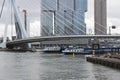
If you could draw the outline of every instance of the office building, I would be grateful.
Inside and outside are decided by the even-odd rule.
[[[107,17],[106,19],[107,15],[106,17],[107,12],[106,14],[107,10],[106,12],[106,0],[94,0],[94,13],[95,17],[94,18],[95,32],[96,35],[103,35],[107,34]]]
[[[85,17],[85,13],[87,10],[87,0],[41,0],[41,36],[45,36],[58,35],[75,35],[86,34],[86,30]]]

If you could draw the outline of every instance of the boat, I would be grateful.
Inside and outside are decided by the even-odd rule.
[[[120,47],[103,47],[99,48],[99,50],[95,50],[95,54],[103,54],[108,52],[112,53],[110,52],[119,52],[120,51]],[[93,53],[93,49],[91,48],[84,48],[84,52],[91,54]]]
[[[52,53],[61,52],[61,47],[57,46],[53,46],[55,47],[46,47],[41,51],[48,53]]]
[[[82,48],[67,48],[64,50],[62,50],[62,53],[67,54],[74,54],[72,53],[77,54],[83,54],[84,53],[84,49]]]

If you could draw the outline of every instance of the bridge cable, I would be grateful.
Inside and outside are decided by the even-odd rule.
[[[69,10],[74,11],[72,9],[67,6],[60,3],[58,3],[64,7],[68,8]],[[100,24],[97,22],[95,22],[96,24],[100,26],[104,29],[105,29],[105,26]],[[75,20],[79,20],[77,16],[73,16],[77,19]],[[99,32],[105,32],[101,30],[97,28],[97,30],[101,31]],[[85,16],[80,13],[77,14],[81,15],[83,17]],[[67,13],[70,14],[71,16],[71,13]],[[77,21],[76,21],[77,23],[79,22]],[[81,22],[80,25],[82,24]],[[84,26],[83,24],[82,26]],[[49,3],[50,3],[50,2],[49,1]],[[53,3],[53,2],[52,1],[52,3]],[[55,3],[55,2],[54,1],[54,3]],[[77,27],[77,26],[76,25],[76,27]]]
[[[12,4],[10,5],[11,11],[11,38],[13,35],[13,15],[12,10],[13,12]],[[11,4],[11,1],[10,2]]]
[[[2,15],[2,13],[4,8],[5,0],[4,0],[2,6],[0,14],[0,19]]]
[[[62,15],[58,14],[59,16],[59,18],[63,19],[64,17]],[[50,1],[49,4],[48,4],[47,5],[47,6],[45,5],[44,4],[44,8],[45,6],[47,7],[45,8],[49,9],[47,8],[49,6],[50,7],[49,5],[51,3]],[[73,25],[77,27],[76,28],[83,32],[84,34],[84,31],[83,31],[76,26],[78,25]],[[67,20],[68,21],[66,22],[71,24],[71,22]],[[77,22],[79,25],[78,21],[74,21]],[[67,27],[70,29],[72,28]],[[64,25],[66,24],[67,25],[65,22]],[[71,8],[70,10],[72,11]],[[70,13],[69,15],[71,15]],[[84,26],[83,24],[82,26]],[[64,5],[63,4],[63,6],[64,6]],[[62,22],[61,21],[61,23],[62,23]],[[80,24],[81,24],[81,23],[80,22]]]

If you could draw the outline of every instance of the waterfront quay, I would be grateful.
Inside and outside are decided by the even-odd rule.
[[[106,57],[108,56],[104,57],[100,57],[94,56],[90,57],[86,57],[86,60],[93,63],[99,64],[110,67],[118,69],[120,69],[120,55],[109,55],[111,56]]]

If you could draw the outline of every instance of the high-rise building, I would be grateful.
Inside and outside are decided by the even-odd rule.
[[[71,35],[82,34],[86,34],[86,30],[85,17],[85,13],[87,10],[87,0],[41,0],[41,34],[42,36],[59,35]]]
[[[107,23],[106,12],[107,14],[106,7],[106,0],[94,0],[94,13],[95,17],[94,18],[95,32],[96,35],[102,35],[107,34]]]

